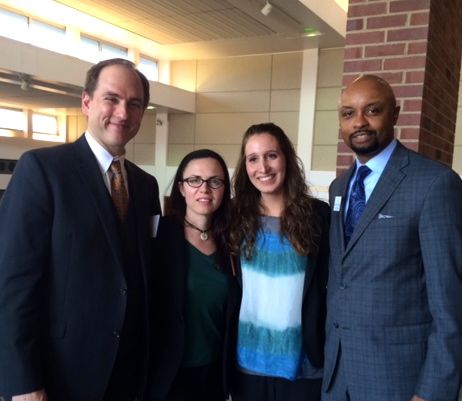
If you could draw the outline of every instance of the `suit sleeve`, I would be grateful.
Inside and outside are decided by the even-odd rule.
[[[18,163],[0,205],[0,362],[0,395],[8,397],[15,394],[23,394],[43,388],[40,347],[41,329],[41,311],[44,300],[43,282],[44,272],[47,266],[52,210],[51,192],[42,168],[33,154],[26,153]]]
[[[451,400],[456,399],[461,381],[462,371],[462,180],[453,172],[449,170],[438,176],[429,184],[424,204],[419,223],[419,236],[428,297],[428,302],[432,318],[432,328],[428,338],[426,358],[415,393],[426,400]]]

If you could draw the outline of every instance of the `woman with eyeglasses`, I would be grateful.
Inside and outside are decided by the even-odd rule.
[[[204,149],[194,151],[185,156],[178,167],[172,187],[167,215],[160,220],[154,246],[153,287],[152,341],[151,376],[148,383],[148,400],[181,401],[224,401],[222,360],[225,325],[225,309],[228,292],[229,270],[229,256],[227,244],[227,235],[229,222],[230,186],[228,170],[222,157],[211,150]]]
[[[282,129],[273,123],[262,123],[249,127],[243,137],[240,155],[233,179],[235,196],[233,200],[231,232],[231,247],[236,264],[237,285],[230,286],[228,335],[226,348],[229,352],[227,358],[228,382],[233,401],[320,401],[322,385],[326,285],[327,281],[329,205],[309,196],[302,165],[289,139]]]

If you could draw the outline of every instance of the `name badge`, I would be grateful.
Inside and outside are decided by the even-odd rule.
[[[342,197],[340,196],[336,196],[334,202],[333,211],[338,212],[339,212],[341,207]]]

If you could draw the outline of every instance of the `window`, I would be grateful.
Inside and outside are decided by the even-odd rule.
[[[30,27],[31,43],[41,47],[59,52],[62,52],[65,46],[66,32],[64,28],[60,28],[49,24],[34,20],[30,20]]]
[[[25,114],[22,110],[4,108],[0,108],[0,136],[13,137],[21,137],[25,136],[26,132],[27,124],[27,118]]]
[[[101,43],[101,60],[103,60],[113,58],[121,58],[128,59],[128,53],[127,49],[126,49],[105,43]]]
[[[32,138],[36,140],[41,140],[59,142],[65,142],[65,136],[60,134],[58,126],[58,117],[53,115],[49,115],[36,113],[32,113]]]
[[[98,62],[100,58],[100,44],[97,40],[81,35],[80,40],[80,55],[79,57],[87,61],[94,63]]]
[[[28,17],[8,11],[0,8],[0,35],[14,39],[20,41],[27,41],[28,33]]]
[[[100,62],[98,61],[116,57],[121,58],[128,59],[128,49],[120,47],[113,44],[102,42],[96,39],[91,38],[81,34],[80,41],[80,53],[79,57],[90,62],[95,63]]]
[[[138,68],[148,79],[154,81],[158,81],[158,61],[144,56],[141,56],[139,61]]]

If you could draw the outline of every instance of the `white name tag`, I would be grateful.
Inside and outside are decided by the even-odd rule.
[[[341,207],[342,197],[340,196],[336,196],[334,202],[333,211],[338,212],[340,211]]]

